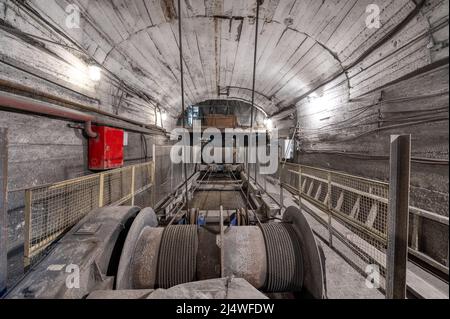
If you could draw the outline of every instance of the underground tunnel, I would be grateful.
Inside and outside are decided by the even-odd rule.
[[[449,47],[449,0],[182,0],[25,0],[0,0],[0,299],[361,299],[448,299],[449,253],[448,177]]]

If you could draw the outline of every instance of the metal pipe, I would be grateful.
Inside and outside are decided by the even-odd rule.
[[[133,131],[140,132],[147,134],[159,133],[163,134],[167,131],[154,125],[149,124],[133,120],[126,117],[107,112],[97,108],[89,106],[62,98],[45,92],[41,92],[22,85],[16,84],[12,84],[6,81],[0,79],[0,86],[3,86],[15,92],[18,91],[37,96],[57,102],[62,104],[65,108],[71,109],[78,108],[88,112],[91,112],[108,117],[132,124],[133,126],[129,125],[125,126],[125,124],[116,124],[117,127]]]
[[[84,128],[87,135],[92,138],[96,138],[97,134],[93,132],[91,124],[95,120],[94,116],[85,113],[54,105],[46,102],[35,100],[34,99],[5,92],[0,91],[0,106],[17,110],[30,112],[32,113],[41,114],[58,117],[71,120],[84,122],[85,124]]]
[[[92,122],[90,121],[86,121],[84,124],[84,130],[87,136],[91,138],[95,138],[97,137],[97,133],[95,133],[92,129]]]

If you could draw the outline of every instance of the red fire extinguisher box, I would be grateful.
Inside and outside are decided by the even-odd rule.
[[[123,149],[124,131],[119,129],[103,126],[92,126],[93,131],[98,134],[96,138],[89,138],[89,170],[105,170],[123,167],[123,156],[124,152]]]

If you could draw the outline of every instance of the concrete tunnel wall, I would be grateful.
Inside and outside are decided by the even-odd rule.
[[[448,41],[448,1],[427,1],[417,16],[400,28],[355,65],[345,70],[343,74],[320,86],[302,99],[291,109],[283,110],[274,116],[274,124],[288,136],[293,133],[293,128],[298,123],[300,130],[297,136],[296,162],[389,182],[389,142],[391,134],[412,134],[412,156],[410,205],[448,217],[449,190],[448,147],[449,140],[448,121],[449,95]],[[419,250],[448,266],[448,240],[448,226],[424,219],[420,231]]]

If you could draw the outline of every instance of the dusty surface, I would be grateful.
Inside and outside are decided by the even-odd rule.
[[[148,299],[266,299],[268,298],[243,279],[235,278],[222,278],[220,279],[216,279],[194,282],[180,285],[167,289],[158,289],[149,296]]]
[[[87,298],[88,299],[144,299],[148,297],[154,290],[150,289],[144,289],[142,290],[101,290],[92,292]]]

